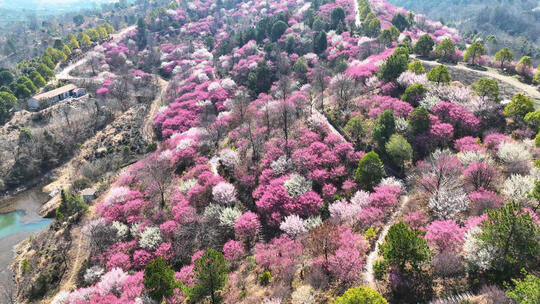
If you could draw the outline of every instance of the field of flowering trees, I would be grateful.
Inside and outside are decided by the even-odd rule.
[[[533,303],[538,295],[539,207],[538,157],[540,114],[529,97],[517,93],[510,102],[500,103],[497,83],[487,77],[468,87],[451,78],[444,64],[427,71],[411,54],[451,61],[480,57],[462,53],[454,45],[462,42],[457,31],[379,0],[339,0],[197,1],[175,3],[153,12],[121,43],[106,43],[96,50],[97,63],[86,71],[99,76],[98,96],[122,98],[124,84],[135,90],[156,71],[169,80],[163,104],[154,117],[153,128],[160,142],[156,150],[120,172],[118,179],[90,210],[82,232],[89,242],[88,258],[73,289],[46,291],[54,303],[416,303],[468,292],[479,295],[470,301],[493,301],[476,303]],[[122,70],[133,79],[127,83],[114,72]],[[371,251],[375,257],[374,263],[365,264]]]

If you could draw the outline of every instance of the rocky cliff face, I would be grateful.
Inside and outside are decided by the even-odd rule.
[[[64,154],[72,158],[55,171],[59,171],[53,182],[43,189],[53,195],[52,199],[43,206],[41,212],[43,216],[53,216],[60,202],[60,190],[70,188],[73,181],[83,175],[100,182],[93,184],[98,190],[97,195],[103,194],[112,180],[116,178],[117,169],[127,166],[142,156],[146,151],[152,134],[144,134],[145,130],[144,126],[152,119],[151,104],[147,102],[134,104],[125,112],[119,114],[114,103],[110,102],[111,108],[107,108],[98,100],[94,100],[95,108],[79,105],[73,112],[69,124],[66,118],[58,115],[59,109],[50,114],[55,118],[48,121],[44,128],[51,132],[55,131],[61,134],[70,128],[69,136],[78,136],[79,140],[72,140],[70,145],[56,142],[58,146],[73,147],[73,152]],[[49,303],[45,299],[59,290],[69,290],[80,280],[81,270],[89,257],[89,237],[83,233],[83,227],[95,217],[93,206],[84,215],[76,214],[62,223],[56,221],[47,229],[34,238],[26,240],[16,247],[16,257],[11,266],[16,284],[15,300],[21,303]],[[40,132],[35,122],[28,118],[20,124],[33,126],[32,132]],[[32,155],[37,155],[38,149],[33,147]],[[11,149],[21,148],[14,142]],[[31,116],[32,112],[23,114]],[[46,158],[40,158],[43,163]],[[159,102],[158,98],[153,102]]]
[[[63,102],[42,111],[34,113],[25,111],[17,112],[9,122],[0,128],[0,192],[17,187],[41,176],[49,170],[62,164],[77,151],[78,145],[94,135],[112,121],[120,108],[115,101],[86,98]]]

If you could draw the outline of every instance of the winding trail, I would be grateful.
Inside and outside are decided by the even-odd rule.
[[[386,236],[388,232],[390,227],[394,224],[396,218],[402,211],[409,202],[409,197],[406,195],[401,198],[401,202],[398,208],[392,215],[386,224],[382,229],[377,240],[373,249],[368,255],[366,261],[365,269],[363,275],[364,280],[371,288],[376,289],[375,280],[373,270],[373,266],[378,255],[379,246],[383,243]]]
[[[145,141],[149,143],[153,141],[154,136],[153,127],[153,119],[157,111],[163,103],[163,96],[165,95],[167,86],[168,86],[168,82],[166,81],[158,75],[156,75],[159,89],[160,91],[152,102],[151,107],[149,110],[142,129],[142,136]]]
[[[219,160],[219,157],[216,155],[215,155],[209,160],[210,168],[211,166],[211,171],[215,176],[219,176],[217,168]]]
[[[70,75],[71,71],[77,67],[84,64],[88,61],[89,57],[88,52],[84,57],[77,61],[67,66],[61,71],[57,74],[56,75],[56,79],[58,80],[81,79],[83,78],[74,77]],[[118,32],[111,35],[112,40],[116,40],[120,38],[121,39],[131,31],[137,27],[135,26],[131,26],[126,28],[125,28]]]

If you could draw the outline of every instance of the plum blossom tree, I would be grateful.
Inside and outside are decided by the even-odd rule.
[[[357,91],[357,87],[355,81],[350,77],[346,75],[342,74],[338,74],[331,79],[330,85],[331,93],[335,96],[335,100],[337,104],[338,111],[347,117],[351,110],[351,103],[352,97],[354,97]]]
[[[445,219],[450,218],[456,215],[461,212],[465,211],[467,207],[467,198],[465,192],[460,188],[452,189],[444,188],[440,188],[430,199],[428,203],[430,210],[437,218],[441,219]]]
[[[245,254],[244,246],[241,242],[232,240],[228,240],[224,245],[223,248],[223,253],[225,258],[231,263],[238,262]]]
[[[296,260],[302,253],[302,244],[291,239],[285,236],[281,236],[280,238],[274,238],[269,244],[258,243],[255,247],[255,259],[258,265],[271,271],[272,275],[286,282],[290,281],[296,269]]]
[[[212,192],[213,198],[216,203],[223,205],[229,205],[236,201],[236,188],[232,184],[225,182],[221,182],[219,183],[213,187]]]
[[[529,171],[529,167],[532,160],[532,156],[528,148],[522,143],[510,141],[504,141],[498,145],[497,156],[506,166],[506,171],[511,174],[527,174]]]
[[[366,241],[360,236],[345,228],[340,233],[339,238],[340,236],[339,246],[332,257],[328,261],[328,269],[333,276],[344,282],[351,282],[358,279],[364,264],[364,255],[368,247]]]
[[[312,184],[310,180],[308,180],[304,177],[295,173],[294,173],[284,182],[284,186],[287,192],[292,198],[296,198],[306,193],[307,192],[312,190]]]
[[[342,224],[354,225],[357,219],[358,215],[362,208],[362,205],[357,204],[349,203],[344,200],[339,200],[329,205],[328,208],[330,215],[330,220],[337,225]]]
[[[147,227],[141,232],[140,237],[139,243],[141,247],[145,249],[152,250],[156,249],[162,241],[161,230],[157,227]]]
[[[290,215],[286,217],[285,217],[284,221],[280,223],[280,229],[287,234],[290,238],[295,239],[297,239],[301,237],[307,233],[307,229],[306,229],[304,221],[297,215]]]
[[[464,179],[465,182],[472,186],[474,190],[485,189],[492,189],[495,180],[497,176],[495,168],[494,168],[487,164],[479,162],[474,162],[469,165],[469,167],[463,171]]]
[[[426,228],[426,233],[425,238],[428,242],[429,245],[435,248],[440,252],[448,250],[452,250],[459,251],[461,246],[460,245],[464,238],[464,231],[455,221],[451,220],[446,220],[444,221],[435,221],[429,224]]]
[[[261,225],[259,218],[255,213],[251,212],[246,212],[239,217],[236,222],[235,227],[236,234],[242,239],[249,243],[251,241],[255,240],[259,232]]]
[[[503,186],[502,193],[513,201],[519,203],[523,204],[527,204],[532,203],[529,196],[534,187],[534,178],[530,175],[525,176],[517,174],[513,174],[505,181]]]

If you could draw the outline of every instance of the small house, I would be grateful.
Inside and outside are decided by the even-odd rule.
[[[69,84],[59,88],[46,92],[36,95],[28,99],[27,103],[29,108],[33,110],[39,109],[41,103],[45,102],[49,105],[52,105],[56,103],[69,97],[79,97],[85,94],[84,89],[78,89],[74,84]]]
[[[81,195],[84,201],[88,204],[92,202],[96,197],[97,190],[92,188],[87,188],[83,190],[82,189]]]

